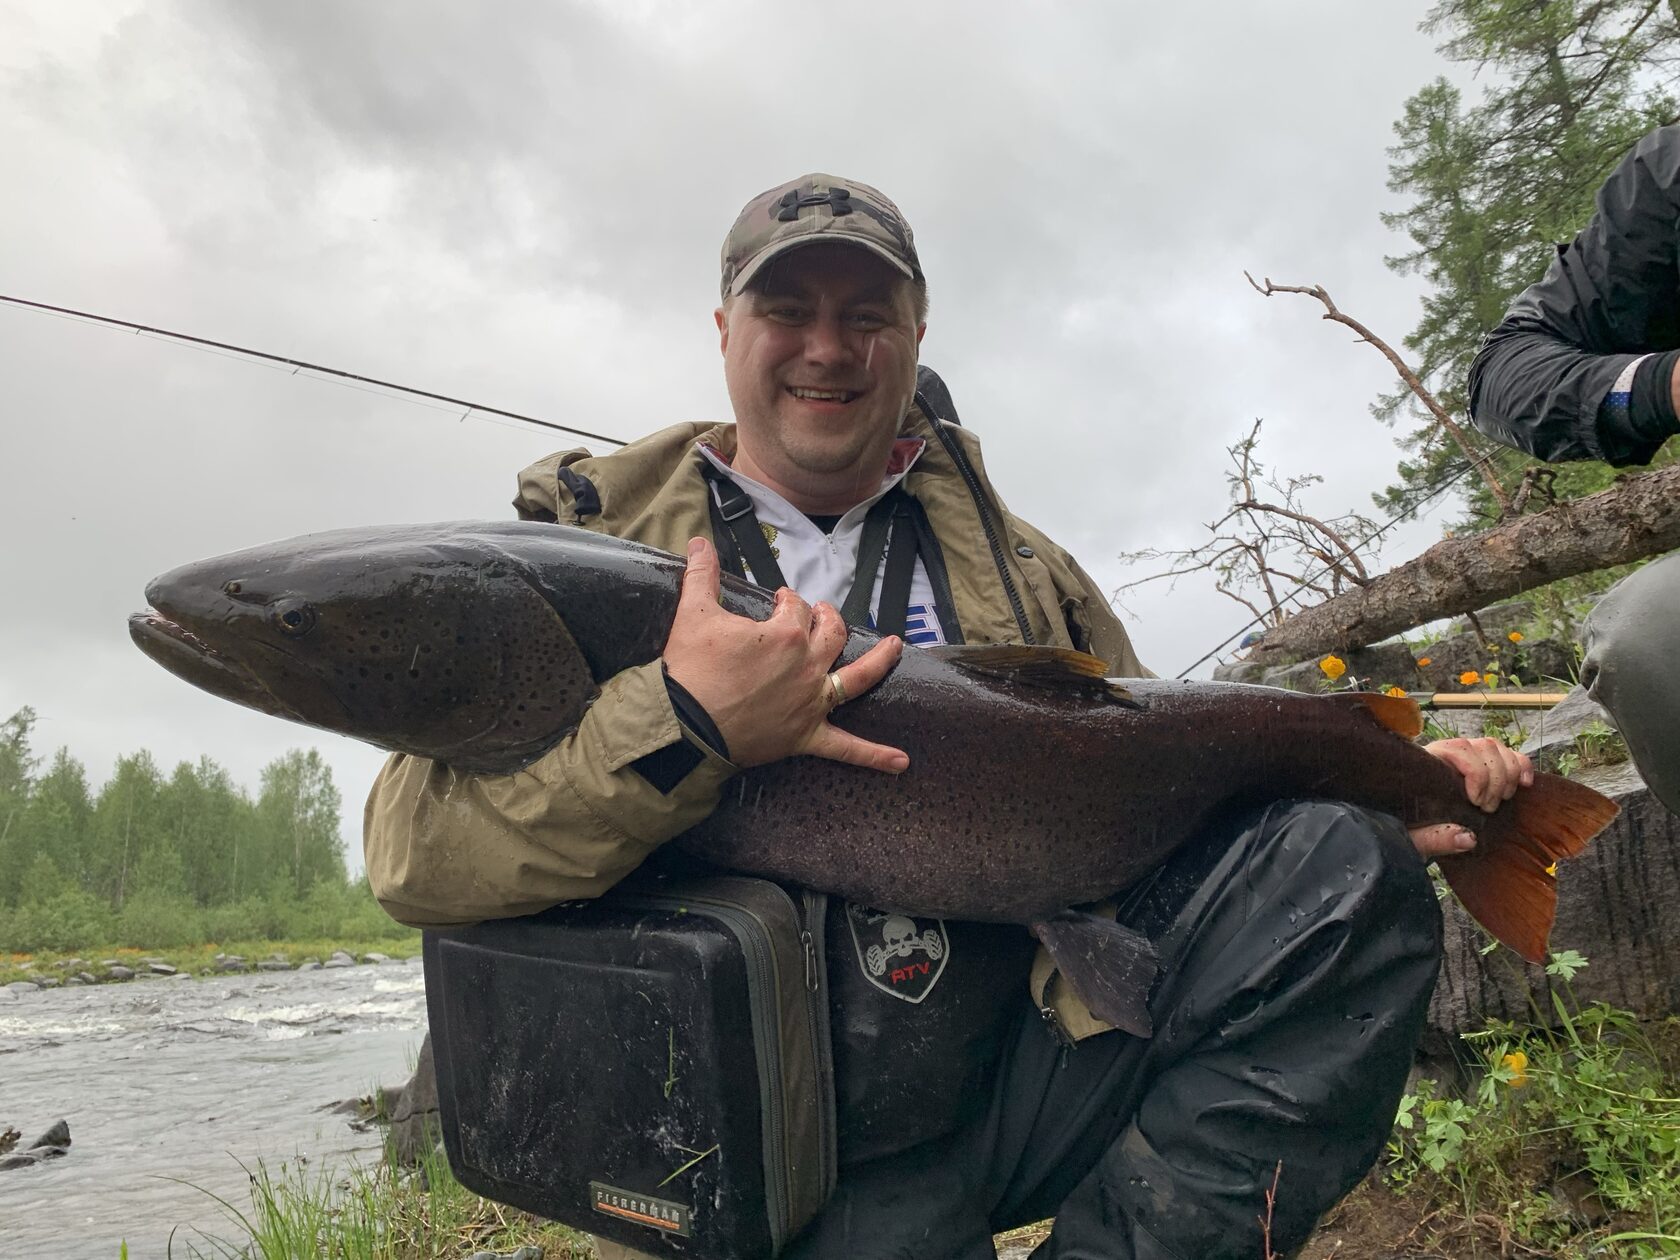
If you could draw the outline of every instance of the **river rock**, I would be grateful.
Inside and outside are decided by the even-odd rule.
[[[232,955],[218,955],[215,961],[215,970],[222,973],[245,972],[248,968],[246,961],[242,956]]]
[[[78,976],[70,976],[63,982],[66,987],[84,987],[88,982],[83,980]]]
[[[1680,1012],[1680,918],[1669,910],[1680,898],[1680,821],[1645,786],[1631,762],[1584,771],[1573,777],[1618,802],[1622,812],[1577,858],[1559,866],[1557,919],[1551,937],[1552,951],[1575,950],[1587,957],[1589,965],[1568,984],[1579,1004],[1602,1001],[1652,1019]],[[1561,983],[1504,948],[1484,957],[1479,950],[1486,938],[1454,900],[1442,902],[1445,924],[1443,964],[1429,1010],[1426,1049],[1448,1048],[1461,1033],[1481,1030],[1491,1018],[1533,1022],[1536,1010],[1547,1020],[1555,1014],[1550,991]]]
[[[36,962],[32,960],[27,960],[16,964],[18,969],[24,971],[32,971],[36,966]]]
[[[322,965],[318,960],[310,959],[300,964],[297,968],[298,971],[311,971],[321,969]]]
[[[100,961],[99,965],[105,968],[109,968],[121,965],[121,960],[113,958]]]
[[[85,984],[93,984],[97,982],[97,977],[86,971],[81,971],[76,974],[75,978]]]
[[[421,1164],[427,1153],[435,1147],[441,1134],[436,1075],[429,1031],[424,1038],[414,1073],[390,1109],[390,1134],[393,1152],[400,1165],[414,1166]]]
[[[329,969],[355,966],[355,959],[345,951],[340,950],[334,952],[322,966]]]
[[[372,952],[361,955],[361,961],[370,964],[383,964],[391,961],[389,957],[382,953]]]
[[[256,964],[259,971],[270,972],[289,971],[293,969],[290,963],[282,960],[267,959]]]
[[[68,1154],[71,1138],[67,1121],[60,1119],[32,1143],[27,1150],[17,1152],[0,1159],[0,1170],[26,1167]]]
[[[38,987],[42,989],[53,989],[61,986],[62,982],[59,978],[50,976],[43,975],[37,980]]]
[[[120,981],[132,980],[136,974],[132,969],[119,963],[107,964],[107,975],[109,979]]]
[[[3,990],[19,996],[38,992],[40,986],[33,981],[25,980],[20,980],[7,983]]]
[[[1539,768],[1554,772],[1562,755],[1574,751],[1576,738],[1598,723],[1614,729],[1614,723],[1607,712],[1590,697],[1585,688],[1577,686],[1567,694],[1564,700],[1544,715],[1544,719],[1519,749],[1532,758]]]
[[[177,968],[164,962],[148,960],[147,966],[150,973],[155,975],[170,976],[177,974]]]
[[[1211,674],[1215,681],[1239,683],[1259,683],[1268,666],[1258,662],[1240,660],[1216,665]]]
[[[70,958],[62,960],[55,964],[60,970],[69,971],[84,968],[87,966],[86,961],[79,958]]]

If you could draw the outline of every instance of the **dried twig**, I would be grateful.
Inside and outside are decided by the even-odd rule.
[[[1386,357],[1408,387],[1430,412],[1468,460],[1476,466],[1504,517],[1514,513],[1512,500],[1498,480],[1486,467],[1470,444],[1464,429],[1445,409],[1410,368],[1390,346],[1357,320],[1341,312],[1322,285],[1304,286],[1275,285],[1268,276],[1262,286],[1245,270],[1244,274],[1251,285],[1266,298],[1278,293],[1302,294],[1319,300],[1327,310],[1322,318],[1340,323],[1354,330],[1362,340],[1371,345]]]

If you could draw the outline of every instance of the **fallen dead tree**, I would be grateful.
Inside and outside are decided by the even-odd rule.
[[[1253,648],[1250,659],[1270,663],[1362,647],[1436,619],[1466,613],[1554,581],[1680,548],[1680,464],[1653,472],[1623,477],[1606,490],[1578,499],[1556,503],[1541,513],[1509,520],[1481,534],[1445,539],[1414,559],[1347,592],[1301,612],[1269,630]]]

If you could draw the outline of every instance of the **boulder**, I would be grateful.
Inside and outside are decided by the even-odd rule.
[[[1244,661],[1217,664],[1212,671],[1212,678],[1216,681],[1239,683],[1260,683],[1268,667],[1260,662]]]
[[[86,967],[86,961],[79,958],[68,958],[60,961],[54,964],[59,970],[69,971]]]
[[[399,1165],[418,1166],[429,1151],[435,1148],[441,1134],[436,1075],[429,1031],[423,1040],[414,1073],[392,1105],[390,1112],[390,1130],[391,1148]]]
[[[1519,749],[1542,769],[1554,772],[1563,755],[1575,751],[1577,737],[1599,725],[1614,729],[1614,719],[1581,687],[1577,686],[1568,693],[1563,701],[1548,711]]]
[[[344,951],[340,950],[334,952],[322,966],[328,969],[351,967],[355,965],[354,957]]]
[[[289,962],[281,960],[265,959],[256,964],[258,970],[268,972],[289,971],[293,969]]]
[[[32,1166],[41,1162],[68,1154],[71,1139],[67,1121],[61,1119],[33,1142],[29,1148],[0,1158],[0,1171]]]
[[[224,973],[244,972],[249,969],[245,959],[241,956],[233,955],[218,955],[214,964],[214,968],[217,972]]]
[[[177,974],[177,968],[162,961],[152,961],[148,960],[147,965],[149,972],[156,975],[171,976]]]
[[[4,991],[20,996],[37,993],[41,987],[33,981],[25,980],[17,980],[4,985]]]
[[[44,989],[49,989],[60,987],[62,982],[59,978],[50,976],[42,975],[37,982],[39,988]]]
[[[136,974],[134,970],[119,963],[107,965],[107,978],[114,980],[123,981],[132,980]]]
[[[82,971],[77,973],[74,978],[85,984],[92,984],[97,982],[97,977],[86,971]]]
[[[382,953],[374,952],[369,952],[361,955],[361,961],[370,964],[381,964],[390,962],[390,957]]]
[[[311,971],[321,969],[322,965],[319,961],[313,960],[307,960],[299,965],[295,970],[302,971]]]
[[[1568,983],[1577,1003],[1602,1001],[1652,1019],[1680,1012],[1680,918],[1668,909],[1680,899],[1680,820],[1649,792],[1631,762],[1579,772],[1574,778],[1614,799],[1623,811],[1580,857],[1561,865],[1558,875],[1558,909],[1550,944],[1554,951],[1575,950],[1587,958],[1589,964]],[[1482,956],[1485,937],[1454,899],[1442,902],[1445,923],[1444,960],[1428,1013],[1429,1045],[1449,1046],[1459,1033],[1481,1030],[1491,1018],[1531,1021],[1555,1017],[1551,991],[1562,983],[1504,948]]]

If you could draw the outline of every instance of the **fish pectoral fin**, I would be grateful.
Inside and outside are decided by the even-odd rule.
[[[1325,701],[1349,708],[1364,710],[1380,725],[1409,740],[1421,735],[1424,725],[1422,712],[1416,701],[1407,696],[1391,696],[1380,692],[1338,692],[1321,698]]]
[[[1030,927],[1069,984],[1097,1018],[1144,1039],[1152,1035],[1152,1021],[1148,1008],[1148,998],[1158,971],[1158,956],[1151,940],[1129,927],[1088,912],[1065,910]]]
[[[1072,649],[1052,646],[998,645],[948,645],[922,649],[926,653],[971,673],[1049,689],[1071,689],[1097,695],[1133,707],[1140,707],[1123,683],[1108,677],[1109,665],[1100,658]]]

